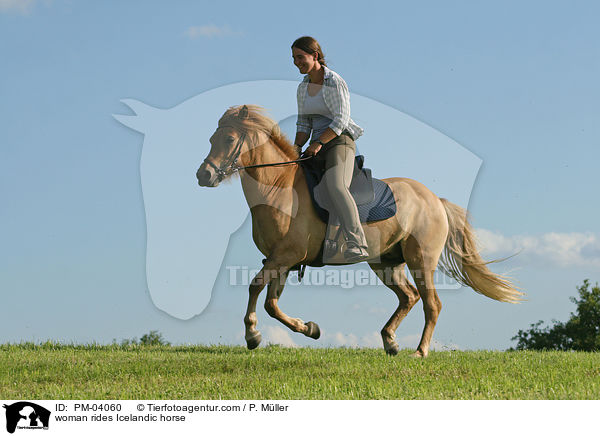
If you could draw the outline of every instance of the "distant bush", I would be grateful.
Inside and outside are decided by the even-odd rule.
[[[583,285],[577,288],[579,293],[579,299],[571,296],[570,300],[577,305],[576,313],[571,313],[571,318],[565,322],[553,321],[553,326],[542,327],[543,321],[531,324],[529,330],[521,330],[511,339],[517,341],[516,350],[555,350],[600,351],[600,288],[598,284],[590,289],[589,280],[584,280]]]
[[[163,338],[161,333],[155,330],[153,330],[148,333],[143,335],[139,340],[137,338],[129,339],[124,339],[121,343],[122,346],[139,345],[145,346],[146,345],[170,345],[170,343]]]

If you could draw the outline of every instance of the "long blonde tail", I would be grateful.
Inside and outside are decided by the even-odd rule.
[[[486,262],[482,259],[477,249],[473,229],[469,222],[467,212],[462,208],[442,198],[442,202],[447,214],[449,226],[449,232],[444,251],[440,260],[440,269],[447,275],[463,285],[470,287],[477,292],[498,301],[514,303],[521,301],[524,294],[516,289],[506,277],[494,273],[489,270],[487,264],[497,261]]]

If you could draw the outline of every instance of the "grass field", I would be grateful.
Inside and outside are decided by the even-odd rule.
[[[78,346],[47,343],[43,344],[0,345],[0,398],[13,400],[24,399],[600,399],[600,353],[458,351],[432,352],[427,359],[411,358],[409,350],[401,351],[398,356],[390,357],[379,349],[314,349],[271,346],[251,351],[241,347],[217,346]]]

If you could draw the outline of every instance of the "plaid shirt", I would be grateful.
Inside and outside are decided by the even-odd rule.
[[[350,98],[348,88],[346,82],[335,72],[323,65],[324,70],[323,93],[324,100],[327,107],[333,116],[333,121],[329,126],[338,136],[346,129],[355,140],[363,134],[364,130],[355,123],[350,117]],[[310,134],[312,130],[312,122],[310,114],[304,114],[304,106],[306,97],[308,90],[309,77],[307,74],[298,86],[297,95],[298,110],[297,127],[297,132],[302,132]]]

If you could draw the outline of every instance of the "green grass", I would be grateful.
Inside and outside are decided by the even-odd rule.
[[[272,346],[249,351],[241,347],[215,346],[82,346],[47,343],[43,344],[0,345],[0,398],[13,400],[24,399],[600,399],[600,353],[455,351],[431,352],[427,359],[413,359],[409,350],[402,350],[398,356],[392,357],[377,349],[295,349]]]

